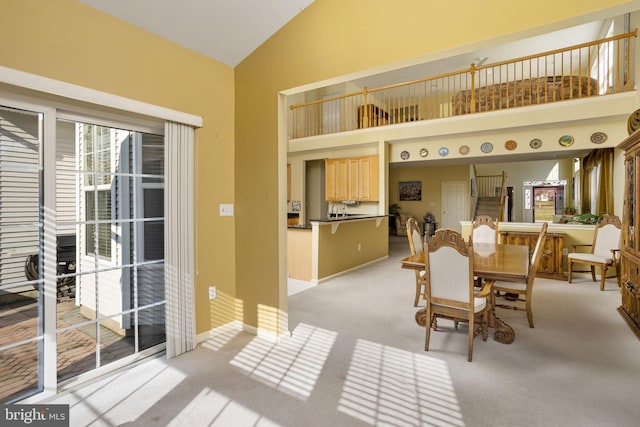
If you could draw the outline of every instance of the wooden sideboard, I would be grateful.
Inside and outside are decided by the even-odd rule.
[[[620,268],[621,296],[621,305],[618,310],[637,337],[640,338],[640,239],[637,232],[640,228],[640,205],[639,201],[640,193],[640,130],[636,130],[617,147],[625,151],[625,185],[622,222],[622,238]]]
[[[536,277],[548,278],[559,280],[565,280],[563,270],[563,244],[565,233],[561,232],[548,232],[542,250],[541,260],[537,272]],[[529,246],[531,255],[535,247],[540,232],[524,231],[510,231],[499,231],[500,238],[502,243],[511,244],[524,245]]]

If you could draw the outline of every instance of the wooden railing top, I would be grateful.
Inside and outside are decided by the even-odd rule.
[[[313,105],[321,104],[342,99],[360,95],[397,88],[409,85],[421,83],[450,77],[462,74],[473,73],[480,70],[494,68],[499,66],[512,64],[570,51],[595,46],[600,44],[632,37],[637,37],[638,30],[637,27],[634,31],[598,40],[547,51],[540,53],[494,63],[477,66],[473,64],[468,68],[457,71],[444,73],[410,81],[372,88],[364,87],[363,90],[307,102],[290,106],[291,110]]]

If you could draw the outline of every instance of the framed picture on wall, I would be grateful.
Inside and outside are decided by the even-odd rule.
[[[400,201],[421,201],[421,181],[406,181],[404,182],[399,182],[399,190],[398,192]]]

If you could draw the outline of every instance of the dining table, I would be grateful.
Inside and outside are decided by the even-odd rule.
[[[522,245],[495,243],[473,243],[473,250],[474,254],[473,261],[473,271],[475,276],[492,285],[494,281],[526,282],[529,266],[529,247]],[[497,317],[495,313],[495,296],[492,289],[487,302],[490,306],[488,313],[488,327],[494,329],[494,338],[498,343],[511,344],[515,338],[515,333],[512,327]],[[405,269],[424,270],[425,266],[425,252],[422,251],[401,260],[401,267]],[[416,312],[415,319],[419,326],[426,326],[426,308],[422,308]]]

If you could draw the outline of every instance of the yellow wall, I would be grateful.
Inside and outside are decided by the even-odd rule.
[[[234,154],[233,99],[234,77],[232,68],[180,47],[73,0],[42,1],[34,0],[2,0],[0,26],[3,36],[0,45],[0,65],[121,96],[201,116],[205,125],[196,132],[197,232],[196,329],[198,334],[235,318],[229,307],[234,307],[235,289],[235,246],[233,218],[218,217],[218,204],[234,202]],[[225,308],[209,309],[207,286],[218,285],[219,304]]]
[[[285,181],[281,176],[286,173],[286,141],[278,141],[278,92],[398,61],[407,61],[481,41],[490,40],[564,20],[628,2],[620,0],[574,0],[562,2],[542,0],[524,13],[513,13],[513,1],[500,0],[448,2],[428,2],[421,0],[409,0],[394,2],[375,0],[367,1],[317,0],[235,68],[236,88],[236,252],[253,261],[253,269],[237,269],[238,295],[245,303],[244,320],[253,325],[257,324],[257,305],[262,304],[286,310],[286,276],[285,225],[286,199],[279,196],[287,191]],[[260,233],[254,232],[257,215],[260,219]],[[255,271],[260,271],[260,281],[255,281]],[[281,251],[271,250],[277,241]]]
[[[568,0],[563,2],[540,0],[525,13],[513,14],[513,2],[504,0],[449,2],[426,2],[422,0],[388,1],[369,1],[317,0],[234,69],[177,46],[73,0],[44,1],[30,0],[3,0],[0,20],[3,36],[0,51],[1,65],[204,117],[204,126],[196,133],[197,161],[197,248],[197,332],[203,332],[233,318],[234,307],[242,307],[238,319],[249,325],[279,330],[287,325],[265,319],[264,313],[286,312],[286,177],[286,151],[278,141],[278,92],[319,81],[399,61],[413,61],[477,42],[509,36],[516,32],[535,29],[606,8],[631,3],[623,0]],[[235,217],[218,217],[219,203],[235,203]],[[211,285],[217,285],[219,298],[209,305],[206,289]]]
[[[462,181],[466,182],[468,187],[470,180],[469,169],[469,165],[456,165],[452,166],[437,166],[402,168],[391,167],[389,174],[389,204],[396,204],[401,207],[400,213],[407,214],[412,214],[419,223],[423,223],[423,217],[428,211],[435,216],[437,227],[440,227],[442,223],[442,183],[449,181]],[[403,181],[420,181],[422,184],[422,201],[398,201],[398,183]]]
[[[318,226],[318,270],[317,279],[322,280],[331,276],[376,260],[386,257],[388,253],[388,218],[379,219],[343,221],[334,232],[332,224],[323,223]]]

